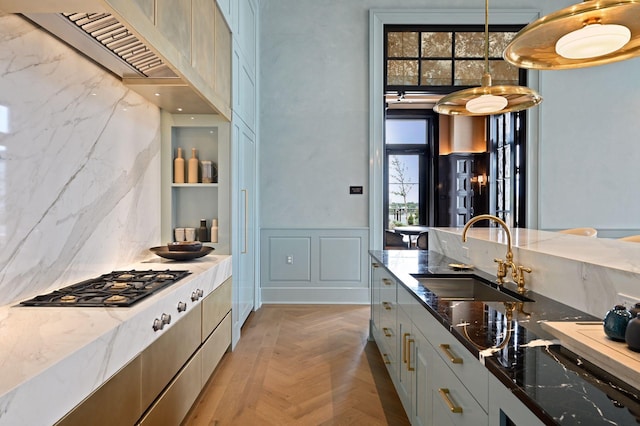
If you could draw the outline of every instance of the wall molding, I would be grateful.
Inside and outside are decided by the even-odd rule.
[[[369,246],[369,228],[263,228],[260,232],[260,251],[261,255],[260,276],[260,289],[263,303],[341,304],[368,304],[370,299],[368,250]]]

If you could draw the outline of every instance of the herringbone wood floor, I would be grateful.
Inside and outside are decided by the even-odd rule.
[[[264,305],[261,309],[251,315],[242,330],[242,336],[234,352],[226,354],[184,423],[189,426],[210,425],[220,426],[321,425],[408,425],[409,423],[375,344],[367,341],[368,331],[369,306],[323,305]]]

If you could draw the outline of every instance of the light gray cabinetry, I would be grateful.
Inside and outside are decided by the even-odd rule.
[[[433,361],[433,373],[431,385],[431,393],[434,419],[444,419],[448,417],[447,421],[443,423],[433,423],[436,424],[449,424],[463,426],[479,426],[488,424],[488,418],[487,414],[479,404],[463,383],[441,357],[435,355]],[[486,395],[488,391],[487,386],[482,394]],[[479,363],[478,368],[483,368]]]
[[[258,218],[257,202],[259,198],[257,181],[259,149],[257,113],[258,79],[257,55],[258,49],[257,29],[258,25],[258,9],[255,0],[218,0],[218,4],[231,28],[232,34],[232,79],[232,141],[233,185],[234,191],[231,198],[232,211],[236,212],[233,221],[233,273],[236,278],[234,297],[233,338],[234,345],[239,339],[242,325],[252,310],[259,307],[261,303],[260,287],[257,282],[257,273],[259,261],[257,228]]]
[[[387,271],[376,263],[372,263],[371,277],[372,281],[372,313],[373,317],[372,326],[372,331],[375,335],[376,340],[386,366],[390,373],[391,377],[395,377],[399,368],[398,347],[399,336],[397,326],[397,298],[396,294],[397,288],[397,284]]]
[[[545,424],[535,416],[531,412],[513,393],[494,376],[490,374],[489,379],[489,425],[543,426]]]
[[[533,413],[485,368],[475,356],[440,323],[432,315],[389,271],[373,259],[371,274],[372,303],[371,310],[371,333],[375,339],[411,424],[440,426],[447,425],[503,425],[510,421],[517,425],[538,426],[542,424]],[[391,342],[395,341],[395,358]],[[390,286],[385,286],[385,280],[389,280]]]

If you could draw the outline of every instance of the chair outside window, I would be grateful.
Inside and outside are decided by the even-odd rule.
[[[421,250],[428,250],[428,232],[421,232],[417,237],[416,243],[416,247]]]
[[[408,243],[403,240],[403,235],[390,230],[385,230],[385,249],[390,249],[394,250],[401,249],[409,249]]]

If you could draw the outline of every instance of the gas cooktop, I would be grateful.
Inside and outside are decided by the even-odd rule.
[[[128,307],[159,290],[172,284],[189,275],[190,271],[171,270],[159,271],[150,270],[144,271],[129,270],[131,271],[115,271],[90,279],[20,302],[21,305],[42,307],[46,306],[67,307]]]

